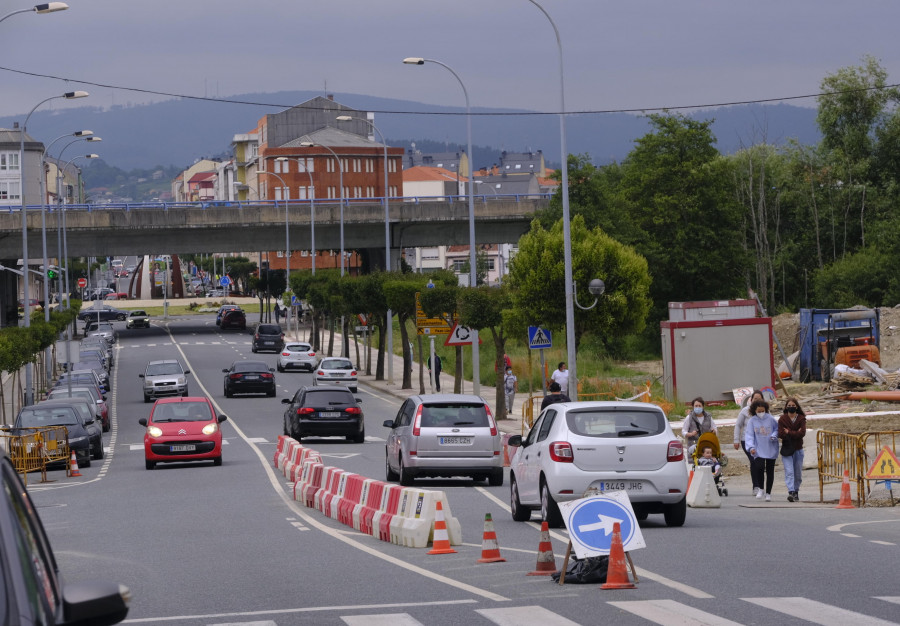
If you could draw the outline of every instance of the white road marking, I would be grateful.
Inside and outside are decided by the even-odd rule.
[[[889,523],[896,523],[900,522],[900,519],[891,519],[887,520],[876,520],[856,522],[852,522],[835,525],[827,527],[826,530],[836,532],[840,532],[844,527],[854,525],[872,524]]]
[[[340,459],[348,459],[360,455],[360,453],[324,453],[320,452],[320,456],[324,457]]]
[[[694,624],[713,626],[734,626],[738,623],[672,600],[659,600],[633,601],[617,601],[609,602],[610,605],[648,620],[652,622],[666,626],[689,626]]]
[[[407,613],[396,613],[392,614],[377,614],[365,615],[341,616],[341,620],[349,626],[423,626],[422,623],[415,619]]]
[[[366,436],[364,441],[373,442],[384,442],[387,440],[386,439],[374,436]]]
[[[266,438],[252,437],[251,437],[247,439],[249,442],[254,443],[260,444],[261,443],[269,443],[267,439]]]
[[[531,554],[536,554],[536,550],[532,549],[531,550],[521,549],[514,548],[506,546],[499,546],[500,551],[511,551],[524,553]],[[459,545],[468,546],[478,548],[483,548],[483,544],[466,543],[464,542]],[[558,554],[554,553],[554,557],[559,558],[564,558],[564,554]]]
[[[493,609],[479,609],[475,611],[493,623],[502,626],[520,626],[524,624],[540,624],[544,626],[579,626],[577,623],[540,606],[520,606],[511,608]]]
[[[896,543],[884,541],[876,540],[870,540],[870,542],[875,544],[882,545],[893,546],[897,545]]]
[[[759,598],[740,598],[746,601],[774,611],[823,626],[845,626],[849,624],[866,624],[870,626],[896,626],[896,622],[890,622],[831,605],[801,597],[763,597]]]
[[[875,600],[876,599],[896,604],[900,604],[900,596],[881,596],[879,597],[875,597]]]
[[[841,533],[841,535],[850,538],[858,538],[861,536],[859,535],[858,535],[850,533]]]

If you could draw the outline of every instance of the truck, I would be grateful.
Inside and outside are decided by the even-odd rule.
[[[864,359],[880,365],[880,309],[858,308],[856,309],[800,309],[799,320],[799,335],[800,347],[799,362],[800,382],[808,382],[812,380],[830,381],[836,365],[842,364],[854,368],[859,368],[860,361]]]

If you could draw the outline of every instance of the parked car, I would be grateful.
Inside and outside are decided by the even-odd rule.
[[[111,344],[115,344],[117,341],[117,332],[111,322],[106,322],[88,321],[85,325],[84,337],[100,337],[106,340]]]
[[[277,368],[279,372],[284,372],[290,369],[300,369],[310,371],[314,371],[318,363],[316,353],[308,343],[295,342],[291,342],[286,344],[279,355],[277,362]]]
[[[114,289],[105,287],[103,288],[96,288],[91,294],[89,298],[91,300],[104,300],[109,293],[114,293]]]
[[[101,305],[81,310],[78,315],[78,319],[83,322],[92,321],[109,321],[113,320],[120,321],[125,321],[129,312],[107,305]]]
[[[148,363],[144,372],[138,375],[143,379],[143,394],[144,402],[148,403],[158,398],[178,395],[183,396],[189,396],[189,389],[186,376],[190,374],[190,370],[185,370],[178,360],[155,360]]]
[[[110,389],[109,374],[103,365],[99,360],[82,360],[72,364],[72,372],[94,371],[97,375],[101,383],[106,389]]]
[[[540,509],[542,517],[552,527],[560,527],[563,519],[556,503],[581,498],[589,486],[604,491],[626,491],[638,520],[646,519],[648,513],[663,513],[667,526],[682,526],[685,520],[688,476],[682,442],[675,435],[662,409],[653,404],[634,402],[593,402],[554,403],[543,410],[526,437],[512,436],[508,443],[516,448],[511,461],[510,484],[511,511],[514,521],[530,520],[532,509]]]
[[[219,326],[223,329],[233,328],[241,330],[246,330],[246,317],[244,312],[239,309],[231,309],[223,312]]]
[[[105,432],[109,431],[111,426],[107,407],[105,401],[99,394],[96,388],[81,386],[73,386],[70,390],[67,384],[59,387],[55,387],[48,392],[47,400],[66,398],[82,398],[88,400],[95,408],[96,415],[100,421],[102,431]]]
[[[284,345],[284,333],[279,325],[275,324],[259,324],[257,327],[253,337],[251,349],[253,353],[265,350],[269,351],[280,352]]]
[[[217,415],[211,402],[206,397],[188,397],[184,398],[166,398],[157,400],[152,409],[149,418],[141,418],[138,423],[146,427],[144,438],[145,468],[152,471],[159,462],[179,462],[211,460],[216,467],[222,465],[222,436],[220,424],[228,418],[224,415]]]
[[[79,360],[96,360],[100,361],[109,373],[110,368],[110,364],[105,351],[98,347],[86,346],[78,346],[79,351],[78,354]]]
[[[321,359],[315,370],[314,381],[314,385],[333,385],[337,384],[346,386],[355,394],[358,390],[358,372],[349,359],[341,357],[326,357]]]
[[[487,479],[492,486],[502,486],[504,477],[501,435],[489,407],[481,397],[473,395],[429,394],[409,397],[402,405],[395,418],[384,422],[384,427],[391,429],[386,441],[386,476],[388,481],[398,481],[408,487],[416,477],[433,476],[470,476],[477,480]]]
[[[105,457],[102,438],[102,425],[98,418],[95,404],[84,398],[62,397],[48,399],[38,403],[37,406],[72,406],[78,411],[83,425],[87,433],[90,446],[90,459],[101,460]]]
[[[295,393],[292,399],[284,398],[281,403],[289,405],[284,414],[284,433],[299,441],[303,436],[344,436],[349,441],[365,443],[365,428],[363,412],[358,405],[361,401],[348,390],[339,388],[320,388],[303,386]]]
[[[3,447],[0,445],[0,621],[9,626],[40,624],[51,626],[66,624],[116,624],[127,617],[131,594],[127,587],[107,582],[64,583],[52,548],[34,504]]]
[[[67,432],[69,449],[75,452],[77,461],[80,467],[90,467],[91,461],[91,446],[90,435],[86,429],[80,413],[73,405],[38,405],[24,406],[18,414],[14,423],[15,428],[38,428],[50,426],[66,426]]]
[[[216,321],[216,325],[220,325],[224,312],[230,310],[241,310],[239,306],[234,304],[227,304],[220,306],[220,307],[217,313]]]
[[[105,399],[106,389],[99,377],[96,373],[91,370],[89,371],[67,372],[60,375],[54,384],[54,388],[64,386],[68,386],[68,379],[71,376],[73,386],[86,386],[96,388],[98,394]]]
[[[105,296],[104,301],[110,301],[127,300],[128,296],[127,292],[115,292],[113,293],[109,293]]]
[[[126,324],[126,329],[141,328],[150,328],[150,316],[143,310],[132,310],[129,314]]]
[[[114,356],[112,346],[112,344],[109,339],[100,335],[95,335],[83,338],[80,342],[79,348],[89,347],[98,348],[104,352],[110,365],[114,365]]]
[[[240,360],[233,363],[231,367],[221,370],[225,373],[224,382],[224,395],[229,398],[238,393],[264,393],[270,397],[275,397],[276,391],[275,378],[273,374],[275,368],[269,368],[267,363],[259,361]]]

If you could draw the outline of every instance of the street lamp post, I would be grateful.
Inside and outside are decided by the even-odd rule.
[[[310,191],[309,195],[310,205],[310,218],[311,256],[311,270],[313,275],[315,275],[316,265],[316,261],[315,256],[316,252],[315,241],[315,207],[314,203],[315,189],[314,182],[311,174],[304,161],[297,159],[298,163],[304,162],[304,171],[308,176],[310,183]],[[287,157],[276,157],[275,161],[287,162],[291,160]]]
[[[283,199],[285,203],[285,226],[286,248],[285,256],[286,262],[286,281],[287,291],[291,290],[289,281],[290,273],[290,257],[289,224],[288,197],[290,194],[290,188],[281,176],[273,172],[266,170],[256,172],[259,174],[268,174],[277,178],[283,184]],[[290,321],[288,321],[289,329],[290,332]]]
[[[563,52],[559,31],[554,21],[543,7],[535,0],[527,0],[540,10],[549,21],[554,31],[558,49],[559,67],[560,103],[560,138],[562,163],[561,173],[564,249],[564,282],[566,326],[567,359],[570,372],[569,381],[569,396],[573,401],[577,401],[577,368],[575,342],[573,275],[571,239],[568,179],[568,158],[566,138],[566,125]]]
[[[452,68],[440,61],[417,57],[404,58],[403,63],[413,65],[422,65],[426,63],[434,63],[443,67],[451,73],[459,83],[464,93],[466,104],[467,136],[467,147],[469,163],[468,180],[468,187],[470,270],[469,287],[477,287],[476,252],[474,205],[474,188],[473,175],[474,171],[472,147],[471,112],[469,97],[466,87],[460,77]],[[472,331],[473,385],[473,395],[480,395],[480,372],[478,336],[477,330]]]
[[[332,149],[325,145],[309,141],[302,141],[300,147],[320,147],[326,149],[333,156],[339,167],[340,179],[339,177],[340,191],[340,256],[341,260],[340,265],[340,276],[344,277],[344,191],[343,178],[344,170],[342,161]]]
[[[74,91],[44,99],[32,108],[26,118],[21,130],[19,158],[20,178],[20,189],[22,220],[22,249],[23,267],[27,270],[29,261],[28,250],[27,217],[25,186],[25,138],[28,122],[31,116],[38,107],[47,102],[54,99],[71,99],[85,97],[89,95],[86,91]],[[29,281],[27,271],[23,275],[23,289],[24,327],[30,327],[30,317],[31,313]],[[24,403],[27,407],[33,403],[33,378],[32,365],[29,361],[25,367],[25,394]],[[54,10],[63,10],[61,7]],[[39,10],[35,7],[35,11]],[[46,11],[50,11],[49,7]]]
[[[348,115],[337,116],[336,121],[363,120],[380,136],[383,145],[384,155],[383,159],[384,181],[384,202],[385,224],[385,271],[391,272],[390,245],[389,182],[388,169],[388,159],[387,144],[384,136],[371,120],[364,118],[358,118]],[[393,323],[392,312],[389,308],[386,312],[387,326],[386,338],[388,349],[388,383],[393,385],[393,338],[392,329]]]
[[[14,11],[0,18],[0,22],[2,22],[8,18],[21,13],[33,12],[37,14],[44,14],[51,13],[68,9],[69,7],[66,3],[60,2],[51,2],[49,3],[39,4],[27,9],[22,9]]]

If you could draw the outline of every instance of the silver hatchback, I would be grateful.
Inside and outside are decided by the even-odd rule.
[[[280,352],[277,362],[277,368],[280,373],[290,369],[298,369],[307,370],[311,372],[315,370],[318,360],[310,344],[299,342],[288,342]]]
[[[358,372],[350,359],[341,357],[324,357],[318,364],[315,369],[315,373],[313,382],[314,386],[337,384],[347,386],[352,393],[357,393],[358,389]]]
[[[482,398],[472,395],[432,394],[411,397],[404,402],[394,419],[385,421],[384,426],[391,429],[386,445],[386,476],[388,481],[397,480],[404,486],[410,485],[416,477],[455,476],[470,476],[477,480],[488,479],[491,486],[502,486],[504,476],[501,436],[489,407]]]

